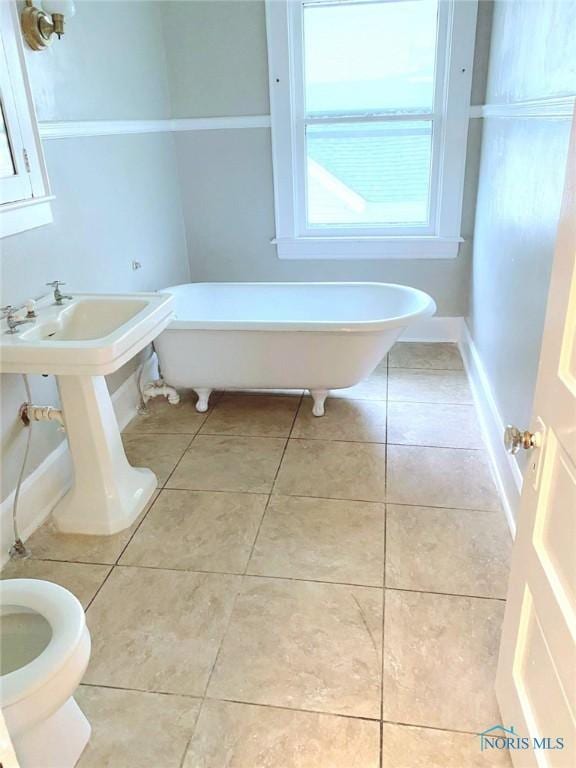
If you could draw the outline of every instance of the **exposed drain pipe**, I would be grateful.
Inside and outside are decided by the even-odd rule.
[[[142,396],[144,407],[150,399],[159,396],[165,396],[168,400],[169,403],[174,405],[180,403],[180,396],[175,388],[166,384],[164,380],[160,378],[145,385],[142,391]]]
[[[159,368],[157,356],[153,347],[150,356],[143,362],[139,378],[139,386],[142,403],[138,411],[141,415],[148,415],[147,403],[151,399],[160,396],[165,396],[170,404],[175,405],[180,402],[180,396],[175,388],[167,384],[162,377]]]

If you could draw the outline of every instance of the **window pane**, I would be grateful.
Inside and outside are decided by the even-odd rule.
[[[432,121],[392,121],[380,123],[360,123],[313,125],[307,126],[307,161],[308,225],[352,225],[361,226],[388,225],[423,225],[428,223],[432,129]]]
[[[419,113],[432,111],[433,102],[437,9],[437,0],[388,0],[384,2],[360,2],[309,4],[304,7],[305,94],[307,115],[360,115],[368,113]]]

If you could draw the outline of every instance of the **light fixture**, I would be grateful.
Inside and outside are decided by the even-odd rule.
[[[27,0],[21,16],[21,23],[24,38],[32,50],[42,50],[51,44],[54,34],[60,39],[64,32],[64,19],[73,17],[75,13],[75,6],[73,0],[41,0],[42,9],[35,7],[32,0]]]

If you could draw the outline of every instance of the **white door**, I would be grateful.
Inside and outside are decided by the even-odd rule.
[[[549,294],[532,421],[530,432],[536,434],[536,447],[531,449],[531,463],[525,474],[511,569],[511,574],[497,674],[496,691],[505,727],[514,727],[516,735],[530,738],[531,748],[510,750],[514,768],[574,768],[576,764],[576,121],[575,117],[568,157],[567,174]],[[530,312],[530,296],[518,309]],[[564,749],[559,749],[558,738],[563,739]]]

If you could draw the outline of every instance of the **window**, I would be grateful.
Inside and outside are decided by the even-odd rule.
[[[267,19],[276,218],[276,243],[280,258],[451,258],[458,253],[477,3],[452,0],[267,0]]]
[[[24,60],[19,21],[15,2],[0,2],[0,237],[11,235],[52,221],[49,186]]]

